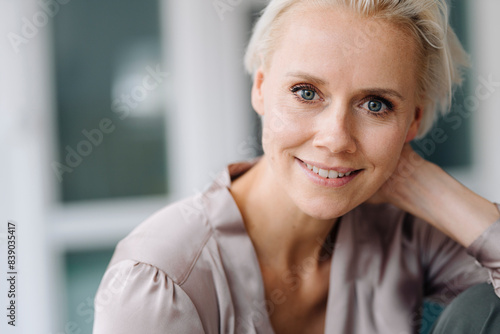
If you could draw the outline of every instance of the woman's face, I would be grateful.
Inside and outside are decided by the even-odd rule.
[[[267,163],[272,173],[273,184],[278,186],[304,213],[319,219],[330,219],[344,214],[371,197],[394,171],[404,144],[417,134],[420,113],[416,93],[417,62],[415,41],[396,25],[386,21],[363,18],[344,9],[323,9],[301,6],[288,13],[282,28],[283,34],[266,68],[257,72],[252,92],[252,102],[255,109],[263,118],[263,146]]]

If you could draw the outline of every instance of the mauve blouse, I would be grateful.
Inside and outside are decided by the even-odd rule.
[[[266,298],[258,260],[237,206],[228,190],[233,180],[252,167],[251,163],[231,164],[203,193],[167,206],[145,221],[119,243],[100,285],[95,301],[94,334],[171,333],[175,334],[222,333],[274,333],[268,315],[276,305],[287,302],[284,291],[275,291]],[[362,204],[341,218],[335,240],[327,240],[333,247],[326,317],[325,333],[367,334],[371,333],[396,334],[418,333],[419,327],[429,325],[421,318],[423,297],[445,304],[471,285],[489,280],[493,284],[496,294],[500,296],[500,220],[491,225],[469,248],[465,249],[429,224],[391,205],[374,205]],[[283,279],[300,281],[306,277],[284,273]]]

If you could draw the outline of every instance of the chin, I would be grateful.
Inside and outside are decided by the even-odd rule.
[[[315,201],[315,203],[303,203],[303,205],[299,205],[299,208],[306,214],[311,217],[315,219],[322,220],[329,220],[338,218],[344,215],[359,205],[361,202],[357,204],[349,203],[332,202],[331,198],[330,200],[326,201]]]

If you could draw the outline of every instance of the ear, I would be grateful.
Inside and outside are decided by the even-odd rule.
[[[261,67],[256,72],[254,76],[254,78],[251,95],[251,99],[252,105],[255,111],[260,115],[264,115],[264,107],[263,88],[264,74]]]
[[[406,136],[405,143],[407,143],[411,141],[417,136],[418,130],[420,126],[422,118],[422,114],[423,114],[421,107],[417,107],[415,110],[414,119],[413,119]]]

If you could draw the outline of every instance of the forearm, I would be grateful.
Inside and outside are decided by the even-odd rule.
[[[409,171],[405,176],[394,181],[391,194],[393,202],[407,211],[428,222],[464,246],[467,247],[491,225],[500,218],[500,213],[494,204],[478,195],[461,184],[436,165],[421,159],[417,165],[407,166]]]

